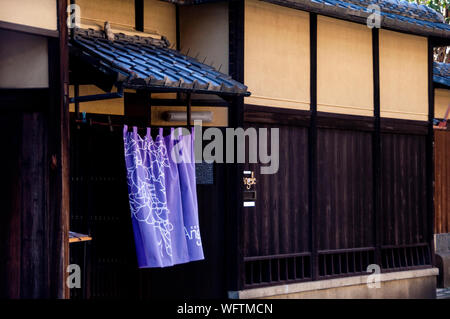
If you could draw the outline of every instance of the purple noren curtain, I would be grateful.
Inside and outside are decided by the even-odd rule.
[[[138,262],[139,268],[158,267],[165,267],[197,260],[204,259],[199,227],[195,174],[194,143],[194,133],[174,138],[174,128],[171,135],[164,137],[161,128],[157,137],[153,140],[148,127],[146,136],[142,138],[134,126],[132,132],[128,132],[128,127],[124,126],[124,144],[130,207]]]

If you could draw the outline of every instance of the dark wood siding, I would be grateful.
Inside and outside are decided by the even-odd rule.
[[[246,170],[253,171],[257,180],[257,184],[252,190],[256,191],[256,207],[247,207],[243,208],[244,220],[244,244],[245,286],[268,284],[279,281],[299,281],[311,278],[311,251],[309,198],[308,145],[308,128],[300,124],[305,124],[303,116],[292,114],[286,115],[273,113],[269,116],[257,112],[248,116],[254,122],[247,122],[245,126],[257,129],[267,129],[268,135],[268,154],[273,153],[270,148],[271,128],[279,128],[279,140],[283,141],[279,146],[279,171],[275,174],[261,174],[260,169],[262,165],[256,164],[246,164]],[[292,124],[280,126],[279,122]]]
[[[427,132],[426,122],[385,119],[380,120],[380,157],[374,155],[376,131],[373,118],[321,113],[317,117],[317,145],[308,143],[308,134],[314,126],[307,127],[310,121],[309,114],[299,111],[246,105],[246,127],[280,128],[280,169],[276,175],[259,175],[260,164],[246,165],[256,176],[256,207],[244,207],[244,261],[245,267],[244,286],[248,288],[298,281],[321,279],[361,274],[365,274],[368,265],[379,262],[382,272],[432,266],[429,227],[432,216],[427,207],[427,159],[426,154]],[[308,194],[313,184],[307,182],[312,168],[316,170],[316,191],[311,193],[316,202],[316,207],[312,212]],[[309,161],[310,147],[316,147],[317,161],[313,166]],[[379,207],[380,215],[374,210],[375,205]],[[374,173],[379,172],[376,181]]]
[[[390,134],[382,134],[381,140],[382,174],[382,203],[381,208],[383,224],[383,245],[404,245],[422,243],[427,240],[427,225],[429,221],[427,217],[426,190],[426,155],[425,150],[426,144],[426,137],[418,135]]]
[[[450,191],[450,131],[435,130],[435,186],[435,233],[450,233],[450,205],[449,201]]]
[[[353,120],[353,124],[349,126],[349,119],[345,120],[337,118],[333,121],[328,118],[319,117],[319,122],[317,148],[317,224],[318,274],[318,278],[327,278],[347,274],[355,274],[364,272],[368,265],[374,263],[374,235],[373,186],[372,135],[370,131],[351,129],[347,129],[352,126],[370,130],[368,123],[364,120],[360,123]]]
[[[372,137],[370,133],[347,130],[319,129],[318,134],[318,186],[317,199],[318,205],[317,212],[319,220],[319,237],[318,250],[326,250],[356,248],[373,246],[373,213],[372,146]]]
[[[248,169],[254,171],[257,181],[256,188],[258,203],[257,208],[245,208],[245,225],[244,229],[245,243],[244,256],[248,257],[308,252],[310,247],[309,237],[308,184],[308,133],[307,128],[290,126],[278,126],[280,139],[283,143],[280,148],[279,169],[278,174],[260,174],[260,164],[248,165]],[[258,128],[267,128],[270,133],[271,125],[258,125]]]
[[[41,298],[56,297],[58,292],[51,290],[50,282],[51,268],[56,262],[49,253],[50,245],[54,245],[57,238],[50,230],[57,217],[50,213],[50,197],[48,191],[50,184],[50,156],[47,147],[49,137],[48,126],[48,113],[49,97],[47,89],[31,90],[0,90],[0,126],[1,134],[5,137],[4,152],[0,162],[3,168],[0,204],[3,212],[0,216],[0,255],[4,257],[0,267],[0,298]]]
[[[426,151],[426,135],[411,135],[382,133],[381,138],[381,185],[382,245],[381,250],[382,268],[392,270],[405,269],[409,267],[418,267],[431,264],[431,249],[429,241],[429,226],[432,221],[433,212],[428,212],[427,203],[427,181],[426,170],[427,166]]]

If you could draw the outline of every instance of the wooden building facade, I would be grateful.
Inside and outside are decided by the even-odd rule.
[[[429,79],[431,42],[425,37],[382,29],[370,29],[365,25],[259,1],[246,1],[244,8],[244,80],[253,94],[244,100],[244,120],[250,124],[281,128],[280,136],[281,174],[256,177],[258,198],[256,208],[247,208],[244,214],[244,241],[241,286],[245,289],[278,283],[317,280],[365,273],[369,264],[379,264],[383,272],[432,266],[432,166],[429,120],[433,118]],[[260,76],[255,70],[262,65],[267,66],[266,78]],[[263,26],[258,22],[262,14],[266,22]]]

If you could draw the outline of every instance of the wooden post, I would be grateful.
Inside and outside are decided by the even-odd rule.
[[[69,238],[68,240],[70,210],[69,169],[69,94],[68,90],[69,80],[68,71],[69,65],[67,17],[67,0],[57,0],[59,39],[49,39],[49,69],[50,97],[48,151],[48,162],[51,167],[47,192],[49,201],[49,223],[48,227],[49,239],[49,263],[50,275],[52,279],[49,283],[50,287],[50,297],[63,298],[70,298],[70,293],[65,283],[67,276],[66,269],[69,262]]]
[[[227,205],[226,210],[227,218],[226,239],[227,269],[229,269],[228,290],[234,291],[242,289],[244,284],[244,278],[243,233],[243,194],[244,189],[242,180],[243,174],[243,164],[234,163],[226,165],[226,191]],[[244,82],[244,14],[245,2],[241,0],[229,2],[229,66],[230,74],[236,81]],[[229,127],[244,127],[243,119],[244,97],[235,97],[229,99],[228,109],[229,115]],[[234,154],[237,155],[237,147],[235,142]]]

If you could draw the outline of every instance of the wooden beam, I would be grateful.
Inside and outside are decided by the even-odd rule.
[[[42,102],[49,100],[49,92],[48,88],[37,88],[33,89],[0,89],[0,112],[6,112],[10,111],[15,112],[48,112],[48,104]]]
[[[144,30],[144,0],[135,0],[135,27],[136,31],[140,31],[143,32]]]
[[[53,298],[69,298],[70,294],[68,288],[65,283],[67,275],[66,270],[69,263],[69,243],[68,238],[70,214],[69,163],[69,88],[69,74],[68,31],[66,23],[67,17],[67,0],[57,0],[59,39],[49,39],[49,83],[50,97],[48,145],[47,149],[48,175],[47,197],[49,202],[49,218],[48,222],[49,244],[48,258],[50,274],[52,278],[49,283],[49,296]]]
[[[305,110],[288,109],[282,108],[278,108],[267,106],[244,104],[244,121],[248,123],[262,123],[271,124],[300,126],[309,127],[310,123],[310,112]]]
[[[380,129],[381,133],[386,133],[384,132],[391,133],[401,134],[418,135],[428,135],[428,121],[420,121],[400,119],[382,118],[380,120]]]

